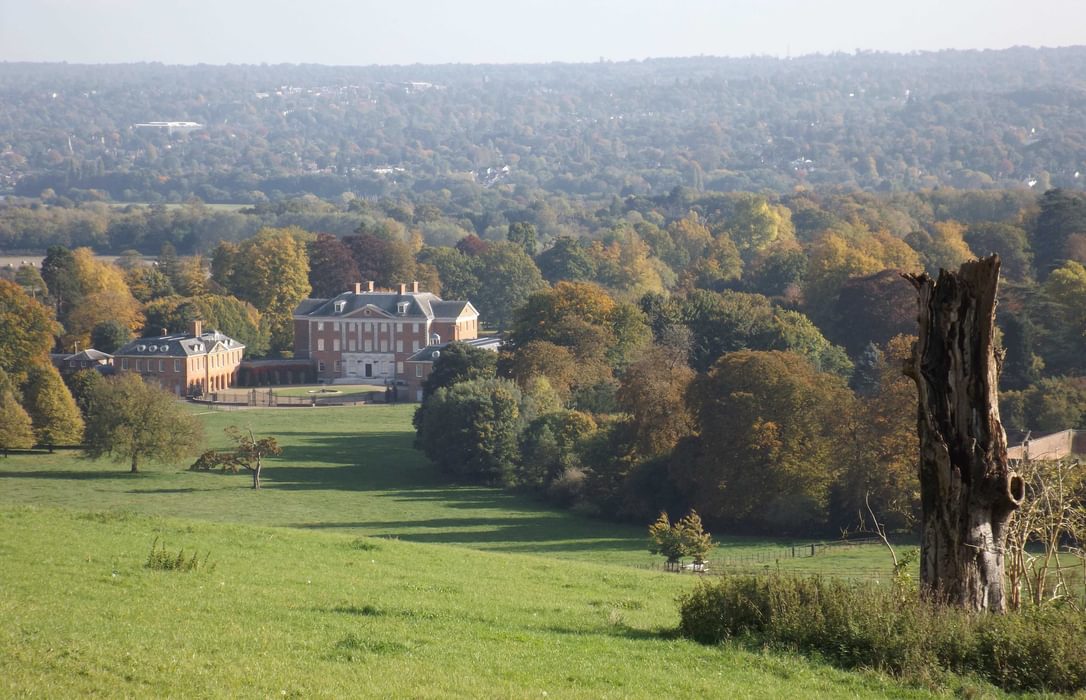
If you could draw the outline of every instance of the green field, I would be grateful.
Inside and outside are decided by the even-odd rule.
[[[801,658],[749,651],[738,645],[707,648],[672,637],[678,617],[674,598],[697,578],[646,569],[660,562],[644,550],[644,530],[569,515],[495,489],[449,485],[411,448],[410,405],[349,408],[217,411],[204,414],[209,442],[226,447],[222,428],[233,423],[281,438],[285,452],[267,466],[264,490],[253,492],[245,475],[188,472],[183,465],[153,467],[131,476],[122,465],[81,460],[69,453],[19,455],[0,460],[0,696],[101,694],[130,696],[645,697],[675,693],[708,697],[925,696],[876,674],[848,674]],[[211,571],[150,571],[143,564],[156,538],[170,548],[208,554]],[[876,548],[863,548],[794,562],[816,571],[887,564]],[[778,543],[727,538],[721,552],[764,551]]]
[[[280,398],[279,405],[290,403],[306,403],[315,398],[320,405],[334,405],[368,401],[372,398],[372,394],[376,392],[383,397],[386,387],[380,383],[366,384],[312,385],[305,385],[281,387],[259,387],[255,389],[261,400],[270,393]],[[253,388],[232,388],[215,392],[221,402],[246,402]],[[293,401],[283,401],[283,397],[289,397]]]

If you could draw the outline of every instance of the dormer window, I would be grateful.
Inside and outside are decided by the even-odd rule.
[[[334,303],[334,313],[339,314],[343,313],[346,305],[346,300],[340,300],[335,302]]]
[[[410,304],[409,302],[397,302],[397,313],[400,315],[406,315],[409,308]]]

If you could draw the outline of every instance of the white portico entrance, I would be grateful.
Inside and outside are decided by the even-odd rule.
[[[391,353],[343,353],[343,376],[362,379],[383,379],[395,377],[395,355]]]

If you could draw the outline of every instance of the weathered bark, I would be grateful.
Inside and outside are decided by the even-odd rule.
[[[135,453],[131,456],[130,469],[130,473],[138,473],[138,457]]]
[[[925,274],[907,276],[919,294],[919,336],[904,372],[916,381],[919,397],[920,478],[922,511],[920,578],[925,596],[967,609],[1003,612],[1007,606],[1003,579],[1007,521],[1024,497],[1024,481],[1009,468],[1006,452],[1006,437],[998,414],[998,378],[1001,361],[994,346],[994,319],[1000,260],[995,256],[963,264],[957,273],[941,271],[937,281]]]
[[[258,458],[254,467],[251,468],[253,481],[252,489],[257,490],[261,488],[261,479],[260,481],[262,465],[261,460]]]

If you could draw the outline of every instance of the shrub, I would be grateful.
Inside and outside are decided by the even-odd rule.
[[[671,524],[667,512],[661,512],[657,521],[649,526],[649,551],[654,554],[661,554],[667,557],[668,565],[674,565],[684,557],[689,556],[694,558],[695,564],[700,564],[705,561],[705,557],[714,545],[709,533],[704,532],[700,516],[692,509],[687,515],[675,524]]]
[[[911,678],[926,678],[946,672],[976,674],[1009,691],[1072,692],[1086,688],[1086,613],[1068,607],[1046,606],[1006,615],[977,614],[923,603],[915,596],[903,596],[897,586],[877,586],[814,578],[736,576],[701,584],[680,599],[680,634],[709,645],[733,638],[812,653],[844,668],[872,668]]]
[[[158,548],[158,537],[152,542],[152,547],[145,564],[146,568],[157,570],[182,571],[186,572],[204,569],[210,570],[214,568],[214,563],[208,568],[209,551],[202,560],[198,557],[198,552],[194,551],[191,557],[186,557],[183,548],[174,554],[167,551],[164,543]]]

